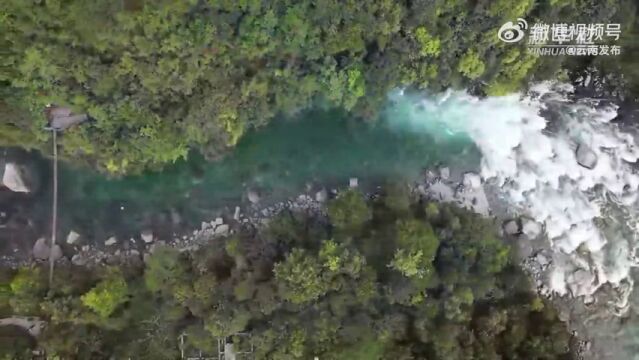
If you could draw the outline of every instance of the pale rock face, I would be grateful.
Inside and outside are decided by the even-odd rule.
[[[463,183],[464,187],[471,189],[476,189],[480,187],[481,185],[481,178],[478,174],[472,173],[465,173],[463,179]]]
[[[218,226],[215,230],[215,234],[218,235],[224,236],[228,235],[229,231],[229,225],[225,224]]]
[[[350,178],[349,183],[349,187],[352,188],[357,188],[358,186],[358,178]]]
[[[319,202],[324,202],[327,200],[328,196],[326,189],[321,189],[323,190],[318,191],[315,196],[315,200]]]
[[[4,172],[2,180],[2,184],[10,190],[14,192],[18,192],[29,193],[31,190],[27,185],[24,178],[24,171],[17,164],[11,163],[7,163],[5,166]]]
[[[107,246],[111,246],[116,244],[117,243],[117,239],[115,237],[111,237],[105,241],[105,245]]]
[[[68,244],[72,245],[77,243],[78,242],[80,238],[80,234],[72,230],[68,235],[66,240],[67,244]]]
[[[260,197],[257,191],[253,190],[249,190],[247,194],[248,199],[252,204],[256,204],[259,203],[260,199]]]
[[[148,244],[148,243],[152,243],[154,240],[154,236],[153,232],[149,230],[146,230],[141,233],[141,237],[144,242]]]
[[[448,167],[444,167],[439,170],[440,174],[440,178],[444,180],[448,180],[450,176],[450,170]]]

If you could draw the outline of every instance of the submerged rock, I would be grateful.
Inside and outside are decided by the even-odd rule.
[[[576,151],[576,157],[578,164],[588,169],[592,169],[597,165],[598,158],[595,152],[590,148],[586,145],[582,144],[579,144]]]

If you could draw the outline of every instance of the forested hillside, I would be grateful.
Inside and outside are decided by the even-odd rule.
[[[569,334],[552,309],[531,291],[526,277],[510,262],[509,250],[496,235],[494,223],[468,211],[435,203],[412,202],[401,187],[392,187],[384,195],[368,201],[358,191],[345,191],[327,205],[328,218],[285,212],[260,231],[249,227],[229,237],[215,238],[194,253],[158,246],[143,266],[101,267],[91,270],[58,266],[53,290],[47,291],[46,270],[31,266],[3,276],[1,311],[39,317],[49,322],[39,344],[52,359],[175,359],[180,357],[179,335],[184,334],[185,357],[198,353],[217,354],[219,338],[234,344],[234,352],[251,351],[255,359],[346,359],[350,360],[401,359],[571,359]],[[22,348],[15,345],[0,347],[8,358],[28,358],[27,344]]]
[[[606,23],[614,20],[633,25],[635,11],[633,1],[509,0],[450,1],[336,0],[295,1],[287,0],[192,0],[188,1],[102,0],[4,0],[0,9],[0,144],[39,147],[47,138],[43,111],[46,104],[68,106],[91,117],[90,123],[67,132],[62,139],[64,154],[115,174],[157,167],[185,156],[192,147],[215,159],[235,144],[248,129],[264,124],[278,114],[292,114],[312,103],[351,110],[355,115],[373,119],[389,89],[404,86],[429,89],[466,88],[492,96],[519,90],[530,79],[556,77],[563,65],[570,69],[583,66],[589,60],[580,58],[565,65],[566,57],[533,57],[525,52],[524,46],[501,43],[495,34],[502,24],[520,17],[552,23]],[[630,57],[606,60],[607,71],[617,71],[621,63],[632,77]]]

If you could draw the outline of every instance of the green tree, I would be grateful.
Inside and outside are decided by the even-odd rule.
[[[282,293],[284,298],[294,303],[299,304],[316,300],[327,292],[329,288],[322,275],[322,266],[318,260],[314,257],[310,256],[304,251],[300,249],[293,249],[284,262],[276,264],[274,268],[275,277],[282,287]]]
[[[459,62],[458,67],[458,71],[465,75],[467,77],[471,79],[475,79],[479,77],[484,73],[485,69],[485,65],[475,50],[468,50],[462,57]]]
[[[359,230],[365,223],[371,219],[372,213],[361,193],[355,190],[350,190],[340,193],[338,197],[330,202],[328,206],[328,213],[333,225],[342,230],[353,231]]]
[[[103,318],[108,318],[117,308],[128,300],[129,290],[125,279],[120,271],[116,270],[110,270],[106,278],[102,280],[93,288],[81,297],[82,303]]]

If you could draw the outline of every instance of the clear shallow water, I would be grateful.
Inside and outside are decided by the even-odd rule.
[[[187,223],[196,224],[203,220],[209,220],[215,210],[244,201],[247,188],[258,188],[268,203],[304,192],[307,184],[322,185],[347,184],[349,177],[358,177],[363,185],[382,182],[387,179],[412,179],[418,176],[422,169],[440,163],[453,163],[457,166],[479,163],[479,155],[471,141],[464,137],[430,136],[389,125],[402,115],[402,109],[397,106],[380,120],[372,123],[351,119],[337,111],[307,111],[296,119],[280,120],[246,135],[229,155],[217,162],[207,162],[195,153],[186,161],[181,161],[159,172],[114,179],[68,163],[61,163],[60,174],[59,207],[62,237],[71,229],[96,236],[98,242],[110,232],[129,236],[138,233],[141,226],[156,214],[176,209]],[[37,217],[46,223],[50,208],[50,193],[46,188],[37,195]]]

